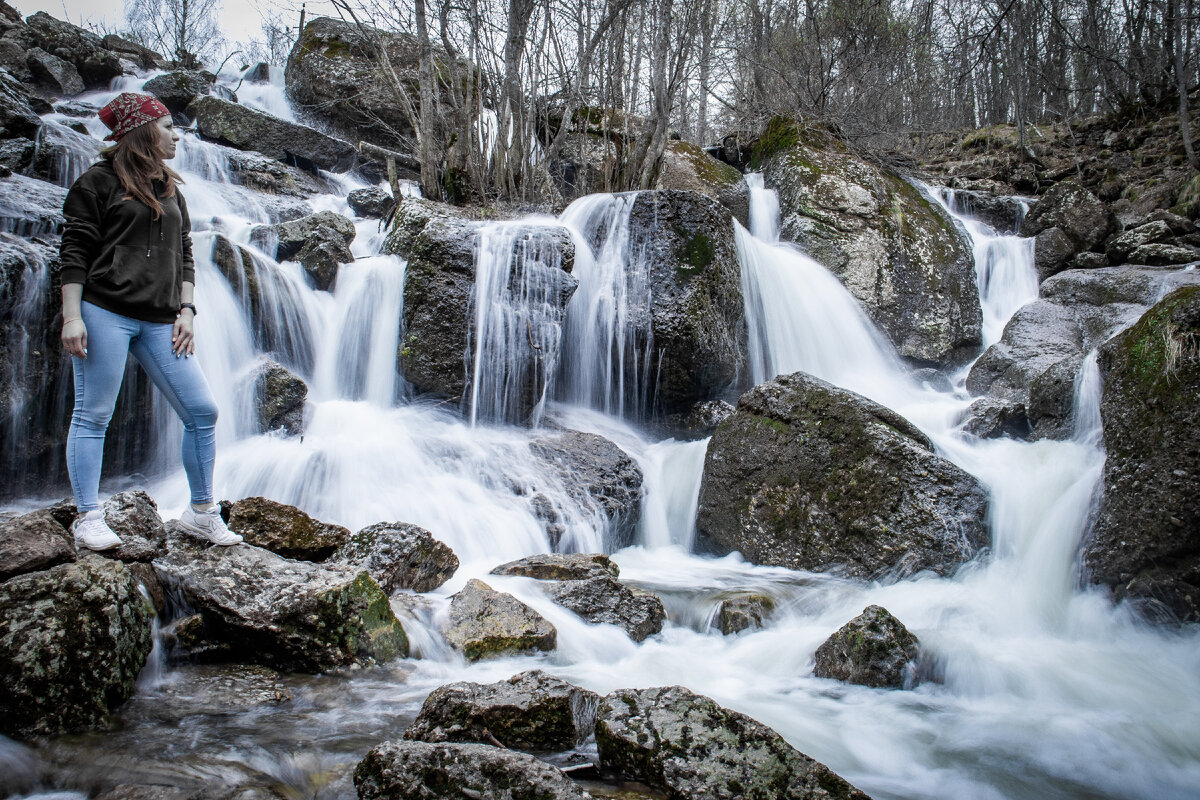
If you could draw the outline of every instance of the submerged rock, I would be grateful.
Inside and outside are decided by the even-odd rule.
[[[540,752],[557,752],[575,747],[592,734],[599,696],[538,670],[519,673],[509,679],[486,685],[460,682],[440,686],[427,697],[417,718],[404,734],[405,739],[429,742],[471,742],[497,745],[513,749]]]
[[[137,676],[152,648],[150,622],[154,612],[141,594],[136,578],[124,563],[88,554],[76,563],[61,564],[48,570],[16,576],[0,584],[0,733],[19,738],[85,730],[102,725],[111,711],[131,696]]]
[[[962,430],[979,438],[992,438],[1009,437],[1019,439],[1026,439],[1032,431],[1023,403],[1008,402],[991,398],[982,398],[972,403],[965,413],[961,426]]]
[[[393,741],[374,747],[355,768],[354,781],[360,800],[431,800],[438,797],[460,797],[475,800],[586,800],[590,796],[558,769],[527,754],[478,744],[431,743],[406,741]]]
[[[620,568],[605,554],[563,554],[555,553],[534,555],[500,565],[491,570],[491,574],[499,575],[528,577],[541,580],[579,580],[597,577],[605,577],[618,578]]]
[[[592,624],[610,624],[621,628],[635,641],[640,642],[661,631],[666,618],[664,606],[659,598],[647,592],[629,587],[612,577],[605,576],[557,582],[546,588],[546,594],[557,603],[568,609]]]
[[[828,638],[816,651],[814,675],[876,688],[904,688],[913,678],[913,663],[919,655],[919,641],[904,625],[883,607],[872,605]]]
[[[935,453],[927,437],[900,415],[867,399],[801,372],[757,386],[740,398],[737,412],[717,429],[709,445],[700,495],[697,525],[699,546],[721,553],[738,550],[751,562],[814,571],[838,568],[857,578],[927,569],[946,575],[987,543],[986,493],[973,477]]]
[[[193,715],[228,715],[244,713],[257,706],[277,706],[291,700],[292,696],[280,673],[262,666],[238,664],[180,665],[173,668],[172,679],[157,686],[145,694],[140,694],[130,702],[137,716],[179,722]]]
[[[603,698],[597,711],[596,738],[602,767],[627,779],[640,781],[666,793],[669,800],[867,800],[867,796],[822,764],[794,749],[777,732],[745,715],[724,708],[708,698],[678,686],[637,690],[620,690]]]
[[[262,497],[251,497],[236,501],[231,505],[227,523],[231,530],[243,536],[247,544],[264,548],[287,558],[322,562],[350,539],[350,531],[343,526],[320,522],[299,509]]]
[[[459,559],[448,546],[434,538],[431,533],[415,525],[396,522],[371,525],[354,534],[332,554],[329,561],[343,563],[368,571],[388,595],[398,590],[407,589],[417,592],[433,591],[454,575],[459,565]]]
[[[775,602],[770,596],[751,593],[740,593],[720,601],[712,624],[726,636],[746,630],[762,628],[766,620],[775,609]]]
[[[0,522],[0,582],[19,575],[48,569],[59,564],[75,561],[76,557],[71,535],[47,510],[39,510]]]
[[[557,630],[534,610],[511,595],[496,591],[481,581],[472,578],[462,590],[452,597],[449,614],[449,624],[444,636],[450,645],[464,654],[468,660],[474,661],[489,657],[536,650],[549,651],[557,647]]]
[[[1104,492],[1091,538],[1084,546],[1083,560],[1090,581],[1110,586],[1117,599],[1132,598],[1150,601],[1181,621],[1200,622],[1200,505],[1196,501],[1196,484],[1200,476],[1200,313],[1200,286],[1177,289],[1155,305],[1133,326],[1100,349],[1099,361],[1104,385],[1101,406],[1105,447]]]

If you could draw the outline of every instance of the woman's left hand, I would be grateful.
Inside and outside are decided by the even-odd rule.
[[[172,334],[172,349],[176,356],[190,357],[194,352],[194,315],[190,309],[186,308],[180,311],[175,321]]]

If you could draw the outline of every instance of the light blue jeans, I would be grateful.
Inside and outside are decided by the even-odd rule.
[[[196,358],[177,357],[172,350],[172,324],[145,322],[113,313],[85,301],[80,308],[87,333],[87,359],[73,357],[75,401],[67,442],[67,465],[78,510],[80,514],[99,508],[98,492],[105,436],[120,390],[128,353],[132,354],[183,421],[182,459],[190,490],[192,504],[204,504],[213,502],[212,480],[215,451],[215,426],[218,410],[209,387]]]

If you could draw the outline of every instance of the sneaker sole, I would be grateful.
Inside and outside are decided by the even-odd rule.
[[[241,536],[236,541],[224,542],[219,542],[212,539],[205,530],[197,526],[189,524],[181,519],[175,520],[181,528],[202,538],[211,544],[219,546],[232,546],[244,542]]]
[[[120,541],[107,545],[98,547],[87,545],[81,538],[75,538],[74,541],[77,549],[86,549],[95,552],[105,552],[109,550],[115,549],[121,546],[124,543]]]

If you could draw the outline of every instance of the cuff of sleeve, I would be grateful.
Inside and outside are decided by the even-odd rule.
[[[60,281],[62,285],[71,284],[80,284],[82,285],[86,283],[86,271],[78,268],[63,268],[60,273]]]
[[[182,272],[182,282],[185,282],[195,284],[195,273],[194,269],[183,268],[185,269]]]

